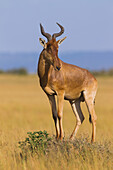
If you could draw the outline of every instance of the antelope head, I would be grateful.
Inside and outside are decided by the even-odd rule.
[[[43,46],[44,50],[43,49],[44,53],[44,56],[46,60],[49,64],[52,64],[55,70],[58,71],[61,69],[61,63],[59,58],[58,57],[58,48],[60,44],[64,41],[66,37],[63,38],[57,41],[56,42],[56,37],[58,37],[64,33],[64,29],[61,25],[57,23],[57,24],[60,28],[61,29],[59,33],[55,33],[51,36],[50,34],[45,32],[43,27],[40,23],[40,27],[42,35],[46,37],[47,39],[47,43],[44,39],[40,38],[39,39],[41,45]]]

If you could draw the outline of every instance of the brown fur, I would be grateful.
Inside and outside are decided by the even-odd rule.
[[[56,133],[56,137],[61,139],[62,141],[63,135],[62,119],[63,109],[63,100],[65,99],[69,101],[75,114],[77,119],[77,123],[71,137],[72,138],[75,136],[78,130],[81,123],[83,122],[84,118],[83,114],[80,108],[80,103],[81,101],[85,101],[88,108],[89,114],[91,115],[90,119],[92,123],[93,128],[92,135],[92,142],[96,141],[95,140],[96,122],[96,115],[94,109],[94,101],[97,89],[97,82],[93,75],[87,70],[70,64],[65,63],[61,60],[58,57],[58,40],[57,42],[55,38],[51,38],[53,39],[48,42],[47,41],[46,47],[41,53],[39,58],[38,67],[38,74],[40,82],[40,84],[43,90],[44,90],[48,97],[51,105],[53,116],[55,123]],[[57,95],[58,103],[58,107],[56,110],[56,104],[54,95]],[[58,124],[57,117],[59,121],[59,126]]]

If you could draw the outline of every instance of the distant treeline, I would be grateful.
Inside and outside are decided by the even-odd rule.
[[[1,70],[0,69],[0,74],[12,74],[23,75],[27,75],[28,73],[28,72],[25,68],[22,68],[18,69],[13,69],[5,71]],[[89,71],[95,76],[113,76],[113,68],[110,68],[112,69],[107,70],[93,71]]]
[[[113,76],[113,68],[112,68],[108,70],[103,70],[105,69],[98,71],[91,71],[91,73],[95,76]]]
[[[24,68],[21,68],[17,69],[13,69],[5,71],[1,70],[0,69],[0,74],[10,74],[23,75],[27,75],[28,73],[26,69]]]

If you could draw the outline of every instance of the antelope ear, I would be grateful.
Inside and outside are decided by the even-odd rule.
[[[46,46],[46,41],[44,39],[40,38],[39,37],[39,41],[42,46],[46,49],[47,45]]]
[[[57,41],[58,46],[68,37],[65,37]]]

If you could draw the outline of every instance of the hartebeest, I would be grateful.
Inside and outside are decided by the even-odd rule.
[[[38,74],[40,82],[40,85],[45,93],[46,93],[49,99],[51,107],[56,130],[56,139],[60,138],[62,141],[63,135],[62,119],[63,113],[63,105],[64,99],[69,101],[71,105],[73,111],[76,117],[77,121],[76,120],[76,125],[70,138],[73,139],[77,132],[84,119],[84,118],[83,114],[81,110],[80,103],[85,101],[86,104],[89,112],[89,119],[92,124],[92,140],[90,141],[94,142],[95,140],[96,126],[96,121],[97,117],[95,113],[94,106],[94,102],[97,89],[97,81],[91,73],[87,70],[74,65],[68,64],[64,62],[58,58],[58,48],[60,44],[64,41],[66,37],[56,41],[56,38],[64,33],[64,29],[61,25],[57,23],[57,24],[60,28],[61,29],[59,33],[55,33],[51,36],[50,34],[45,32],[43,27],[40,23],[40,27],[42,35],[46,37],[48,41],[47,44],[42,38],[38,39],[43,47],[43,49],[40,55],[38,65]],[[58,108],[56,108],[55,95],[57,95],[58,104]],[[59,125],[58,123],[57,119],[58,121],[59,119]]]

